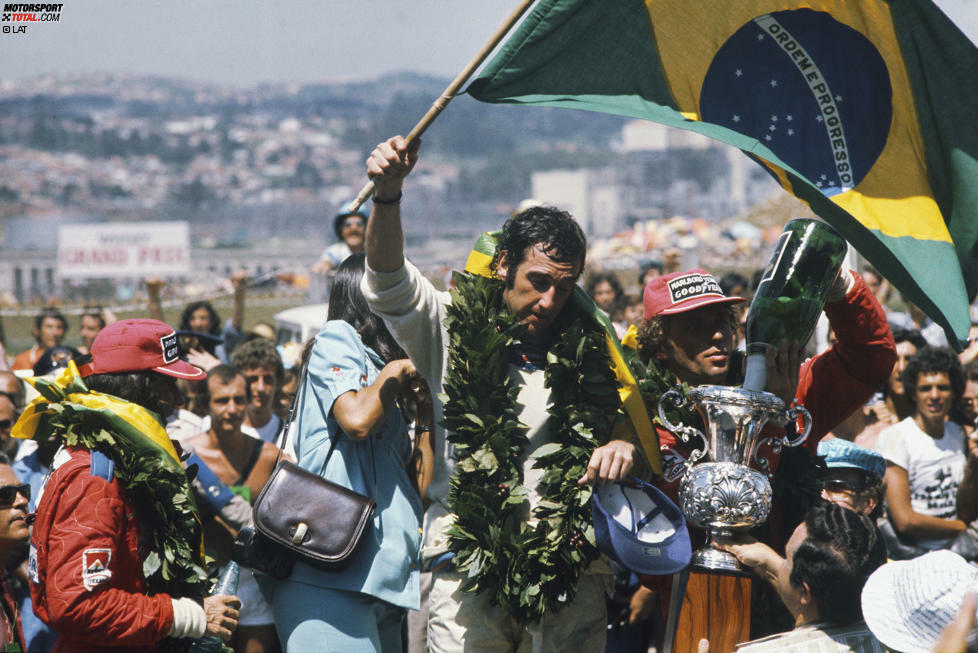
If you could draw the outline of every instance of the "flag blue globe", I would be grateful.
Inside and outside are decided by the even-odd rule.
[[[775,12],[758,17],[738,29],[717,52],[704,79],[700,99],[700,110],[703,121],[719,124],[758,140],[829,197],[855,187],[866,176],[885,146],[892,119],[892,90],[885,62],[871,42],[854,29],[833,19],[829,14],[808,9]]]

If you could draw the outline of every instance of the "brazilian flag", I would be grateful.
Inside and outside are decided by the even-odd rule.
[[[728,2],[697,0],[541,0],[466,91],[480,101],[577,108],[645,119],[697,132],[739,148],[764,166],[791,192],[832,225],[900,290],[944,328],[951,343],[964,344],[970,327],[969,302],[978,288],[978,50],[930,0],[732,0]]]

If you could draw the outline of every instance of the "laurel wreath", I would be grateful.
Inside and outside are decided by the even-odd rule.
[[[120,419],[108,409],[96,410],[70,400],[67,394],[90,392],[80,378],[75,378],[67,389],[40,378],[35,385],[45,399],[34,438],[40,440],[57,437],[67,446],[81,446],[102,452],[114,461],[114,474],[140,518],[140,540],[145,548],[142,569],[149,595],[164,593],[174,596],[201,599],[207,595],[210,585],[201,548],[201,526],[192,489],[186,473],[178,461],[154,448],[147,436],[135,435],[115,422]],[[187,641],[168,638],[160,646],[167,650],[186,650]]]
[[[508,374],[509,347],[525,335],[525,327],[517,323],[502,301],[502,285],[499,280],[456,272],[452,301],[447,310],[446,325],[450,335],[449,362],[444,384],[443,423],[458,460],[450,485],[449,500],[457,518],[447,534],[457,569],[466,575],[463,590],[490,592],[494,602],[523,624],[539,621],[544,614],[570,603],[576,594],[578,579],[599,553],[595,541],[590,510],[591,485],[577,485],[595,448],[607,443],[621,402],[601,328],[569,301],[561,317],[562,328],[547,353],[544,384],[552,391],[548,423],[551,442],[538,449],[533,468],[545,470],[536,489],[541,498],[528,519],[527,489],[523,483],[523,460],[528,446],[527,427],[520,422],[515,403],[520,388]]]

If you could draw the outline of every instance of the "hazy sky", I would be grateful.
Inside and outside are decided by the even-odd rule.
[[[59,23],[30,23],[25,34],[0,34],[0,79],[23,78],[39,74],[65,72],[123,71],[176,76],[241,85],[280,80],[309,82],[369,78],[391,71],[413,70],[453,77],[476,53],[520,2],[513,0],[233,0],[65,0]],[[978,42],[978,0],[940,0],[938,4],[972,40]]]

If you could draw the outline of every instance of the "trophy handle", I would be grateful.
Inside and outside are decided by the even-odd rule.
[[[698,437],[703,443],[703,449],[692,449],[687,464],[687,469],[705,456],[708,448],[708,442],[706,436],[696,428],[671,422],[665,413],[666,404],[671,401],[674,406],[678,408],[686,405],[688,401],[685,395],[677,389],[673,388],[662,394],[658,404],[658,414],[661,421],[666,428],[679,436],[682,441],[688,444],[694,437]]]
[[[780,453],[783,447],[794,447],[800,445],[807,439],[812,427],[812,419],[808,410],[799,404],[793,404],[786,410],[786,415],[790,423],[797,423],[797,418],[801,415],[803,422],[802,432],[790,440],[786,435],[779,438],[769,437],[761,439],[757,444],[754,451],[753,459],[764,473],[771,477],[770,463],[766,457],[760,456],[760,451],[764,444],[770,444],[772,452],[776,454]]]
[[[753,455],[753,459],[757,464],[759,468],[769,479],[773,478],[773,474],[770,468],[770,464],[768,459],[760,455],[761,450],[765,444],[770,444],[773,453],[776,454],[780,453],[786,441],[785,437],[778,438],[770,437],[759,440],[755,446]]]
[[[801,415],[803,422],[803,427],[800,433],[794,438],[789,440],[786,435],[783,439],[783,445],[790,447],[794,447],[803,443],[807,438],[811,430],[812,424],[812,418],[809,411],[803,406],[793,403],[786,411],[787,416],[791,422],[797,424],[797,418]]]

